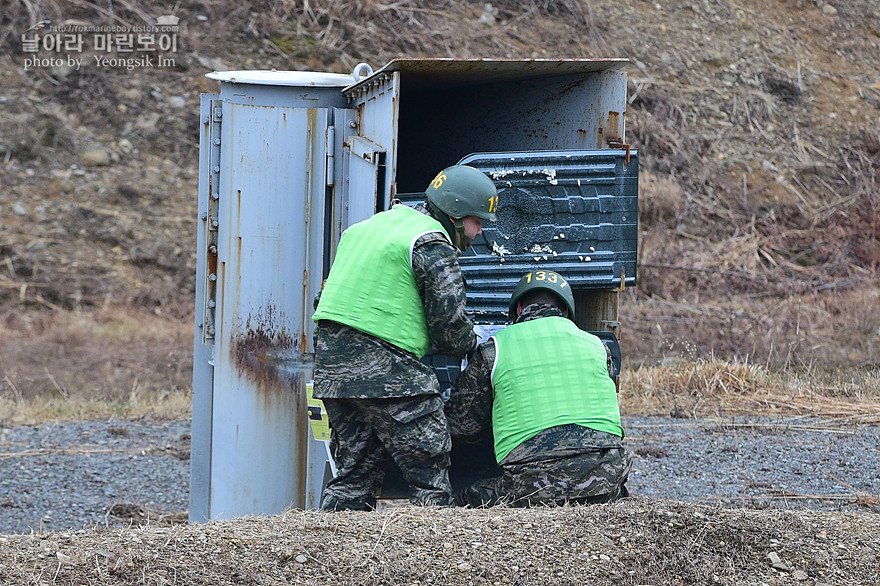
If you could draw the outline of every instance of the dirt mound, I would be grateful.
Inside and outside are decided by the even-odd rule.
[[[376,512],[328,513],[293,511],[281,515],[169,528],[67,532],[1,537],[0,570],[4,583],[50,582],[84,584],[329,584],[589,584],[622,586],[644,584],[876,584],[880,559],[880,519],[878,515],[729,510],[647,499],[630,499],[611,505],[520,510],[503,508],[484,510],[394,508]]]

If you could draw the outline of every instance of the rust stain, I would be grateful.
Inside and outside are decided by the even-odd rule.
[[[311,188],[313,166],[315,162],[320,160],[321,155],[316,152],[319,147],[319,141],[316,139],[324,133],[319,130],[318,108],[309,108],[307,111],[307,144],[311,146],[307,150],[305,193],[308,193]],[[310,223],[311,213],[311,197],[304,197],[304,221],[307,227]]]
[[[214,173],[210,173],[208,177],[208,192],[209,196],[217,191],[217,187],[215,183],[217,179]],[[208,208],[212,207],[209,199]]]
[[[308,292],[309,286],[309,274],[307,269],[303,269],[302,288],[302,299],[304,300],[302,318],[302,326],[300,345],[300,351],[304,353],[308,350],[306,332],[306,325],[309,321],[311,312],[311,305]]]
[[[627,166],[631,161],[631,146],[630,144],[612,140],[609,139],[607,142],[608,146],[612,148],[624,150],[626,151],[625,160],[624,162]]]
[[[271,306],[257,315],[248,317],[244,333],[232,340],[232,358],[234,367],[257,385],[258,391],[267,395],[278,393],[286,394],[298,387],[302,379],[301,370],[298,366],[301,349],[301,342],[293,337],[281,326],[279,317],[274,307]]]
[[[217,247],[214,243],[209,244],[207,252],[208,252],[206,261],[207,263],[207,275],[215,274],[216,276],[218,263]]]
[[[310,425],[307,423],[301,426],[298,433],[296,455],[297,466],[296,481],[297,483],[295,496],[292,505],[296,508],[304,508],[305,502],[307,473],[308,469],[308,439],[308,434],[311,433]]]
[[[237,217],[240,222],[241,214],[241,204],[242,194],[241,189],[237,190],[237,201],[236,199],[237,207]]]
[[[222,290],[225,283],[225,275],[226,263],[222,262],[220,265],[220,271],[218,274],[218,280],[215,286]],[[220,315],[219,319],[215,319],[215,323],[222,324],[224,319],[225,309],[225,304],[220,304]]]
[[[615,111],[609,111],[608,114],[606,134],[606,140],[611,141],[620,141],[619,127],[620,121],[620,113]]]

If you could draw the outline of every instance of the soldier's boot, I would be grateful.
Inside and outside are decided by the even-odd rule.
[[[403,476],[411,487],[410,502],[415,506],[448,506],[452,504],[452,492],[448,474],[448,456],[444,456],[425,463],[419,463],[415,465],[409,462],[405,463],[402,469]]]
[[[321,503],[320,509],[324,511],[343,511],[347,510],[362,511],[370,511],[376,509],[376,498],[341,499],[331,494],[325,494]]]
[[[409,500],[413,505],[420,506],[450,506],[452,503],[452,496],[448,493],[436,490],[429,490],[414,488]]]

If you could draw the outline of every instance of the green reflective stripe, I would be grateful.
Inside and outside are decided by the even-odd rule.
[[[545,317],[519,323],[495,333],[496,358],[492,374],[494,393],[492,419],[496,458],[499,463],[518,445],[544,430],[558,425],[575,424],[623,437],[615,384],[608,374],[605,349],[599,338],[581,330],[568,319],[561,317]]]
[[[313,321],[327,319],[345,324],[389,342],[420,357],[424,356],[431,346],[422,302],[412,270],[412,251],[416,240],[422,235],[433,232],[445,233],[440,223],[430,217],[404,205],[396,205],[391,209],[351,226],[344,231],[338,247],[336,257],[325,285]]]

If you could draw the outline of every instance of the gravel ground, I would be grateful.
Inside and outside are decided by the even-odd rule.
[[[880,427],[853,426],[841,421],[801,418],[747,418],[738,417],[713,420],[687,420],[660,418],[629,418],[623,421],[628,434],[630,448],[636,456],[628,485],[633,494],[683,501],[713,503],[754,508],[803,509],[830,511],[880,511]]]
[[[190,421],[161,424],[121,421],[51,422],[41,425],[0,429],[0,533],[25,533],[35,530],[75,529],[114,522],[106,517],[107,508],[116,503],[136,503],[161,511],[184,511],[188,506]]]
[[[880,427],[851,427],[840,422],[811,419],[732,418],[713,420],[690,420],[632,417],[624,419],[630,449],[636,454],[629,484],[632,494],[665,499],[754,508],[804,509],[880,512]],[[10,534],[119,524],[105,513],[116,503],[135,503],[160,512],[181,512],[188,507],[190,421],[161,424],[92,421],[59,423],[0,429],[0,533]]]

